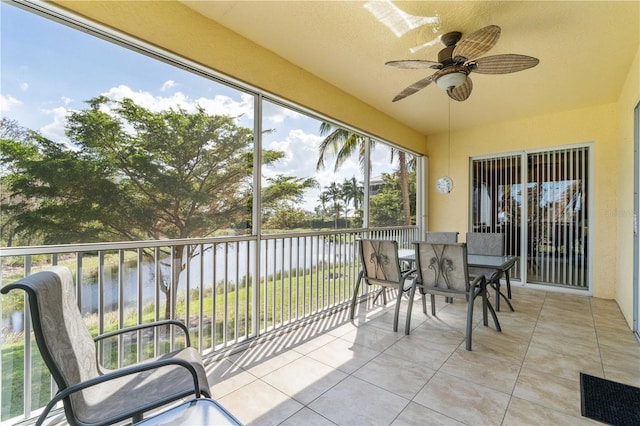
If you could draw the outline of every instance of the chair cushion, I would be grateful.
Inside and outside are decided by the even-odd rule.
[[[119,378],[91,387],[72,397],[72,403],[77,419],[87,423],[94,423],[117,415],[125,410],[134,409],[138,407],[153,407],[162,405],[171,399],[178,399],[186,393],[193,392],[193,383],[192,376],[181,366],[171,365]],[[189,361],[197,371],[201,390],[210,393],[205,370],[202,366],[202,360],[198,351],[192,347],[188,347],[154,359],[178,358]]]

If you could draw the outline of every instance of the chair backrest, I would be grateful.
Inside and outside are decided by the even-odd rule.
[[[436,244],[425,242],[415,242],[417,274],[417,282],[423,287],[428,290],[442,291],[448,293],[467,293],[470,284],[467,263],[467,248],[465,243]]]
[[[361,262],[364,273],[365,283],[372,285],[385,285],[398,284],[401,277],[401,271],[398,256],[398,241],[386,240],[360,239],[359,243]]]
[[[504,255],[504,234],[500,233],[486,233],[470,232],[466,234],[466,239],[467,249],[469,254],[501,255]]]
[[[504,235],[501,233],[488,233],[470,232],[466,234],[466,242],[469,254],[497,255],[501,256],[504,255]],[[475,276],[480,275],[484,275],[487,280],[498,279],[501,275],[494,270],[485,268],[470,268],[470,273]]]
[[[458,232],[447,232],[431,231],[427,231],[426,234],[426,242],[438,244],[454,243],[458,243]]]
[[[62,389],[98,376],[95,342],[81,316],[73,292],[73,279],[69,268],[57,266],[37,273],[2,288],[3,294],[16,288],[27,292],[35,338],[42,357],[60,389]],[[81,401],[82,391],[71,395],[72,400]]]

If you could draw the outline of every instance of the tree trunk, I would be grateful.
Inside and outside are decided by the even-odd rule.
[[[185,246],[183,245],[173,247],[172,267],[169,276],[162,278],[165,283],[163,290],[166,296],[165,313],[165,319],[175,319],[171,317],[173,303],[181,272],[183,268],[183,263],[182,263]]]

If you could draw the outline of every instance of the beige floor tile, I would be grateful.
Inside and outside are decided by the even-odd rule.
[[[345,378],[347,374],[307,357],[301,357],[286,365],[262,377],[262,380],[285,394],[306,405],[330,388]]]
[[[430,320],[424,322],[419,326],[410,331],[412,337],[446,345],[458,345],[464,341],[465,337],[465,332],[456,328],[444,326],[436,321]]]
[[[309,426],[332,426],[337,425],[324,417],[310,409],[306,407],[304,407],[279,425],[280,426],[302,426],[300,425]]]
[[[593,361],[592,359],[562,354],[544,349],[532,344],[528,350],[524,360],[523,367],[572,380],[576,380],[580,372],[582,372],[600,377],[604,374],[601,362]]]
[[[357,344],[381,352],[389,347],[404,336],[404,331],[393,332],[391,329],[384,329],[376,327],[367,326],[363,326],[340,337],[342,339],[352,343]]]
[[[216,399],[220,398],[256,380],[256,376],[240,368],[227,359],[224,359],[213,363],[206,365],[207,376],[212,393],[212,397]]]
[[[353,373],[353,376],[359,378],[405,398],[409,399],[413,398],[416,394],[435,373],[435,371],[421,363],[416,363],[409,360],[382,353],[378,356]]]
[[[492,357],[490,357],[477,351],[466,351],[463,347],[454,352],[440,369],[440,371],[477,384],[485,386],[504,393],[509,394],[513,391],[520,369],[520,365],[516,363],[512,363]]]
[[[219,399],[219,402],[229,411],[234,414],[239,421],[247,426],[256,425],[277,425],[282,422],[301,409],[304,406],[271,386],[260,380],[256,380],[248,385],[241,388]]]
[[[367,323],[367,326],[377,327],[386,330],[393,331],[394,316],[395,316],[394,310],[391,308],[383,314],[378,316]],[[411,322],[410,327],[413,328],[422,324],[427,318],[422,312],[421,310],[413,310],[411,316]],[[406,310],[400,310],[398,322],[398,333],[404,333],[406,322]]]
[[[436,298],[437,316],[424,316],[418,296],[413,302],[411,335],[405,337],[404,328],[408,299],[402,302],[398,333],[392,331],[393,297],[387,306],[360,304],[353,322],[348,317],[348,309],[262,343],[222,361],[208,365],[207,370],[214,396],[248,425],[278,424],[289,425],[429,425],[433,424],[504,425],[580,425],[597,423],[580,416],[579,372],[583,372],[640,387],[640,348],[615,302],[581,296],[553,293],[513,286],[514,313],[504,309],[497,314],[504,331],[497,333],[489,316],[489,328],[481,324],[481,300],[474,305],[473,351],[465,351],[466,315],[467,304],[460,300],[447,304],[442,297]]]
[[[614,365],[604,365],[604,377],[608,379],[633,386],[640,387],[640,362],[637,362],[634,366],[630,367],[621,367]]]
[[[307,354],[315,350],[324,346],[334,340],[339,338],[328,333],[324,333],[305,341],[294,344],[288,347],[292,350],[302,354]]]
[[[602,361],[604,365],[615,366],[619,368],[626,368],[631,369],[638,365],[640,358],[640,348],[633,348],[616,346],[600,345],[599,349],[602,357]]]
[[[352,373],[356,370],[379,354],[381,352],[341,339],[336,339],[321,347],[307,354],[307,356],[320,362],[344,372],[348,374]]]
[[[301,357],[303,355],[293,350],[288,350],[280,346],[271,346],[267,344],[263,346],[259,345],[242,353],[230,357],[231,361],[238,366],[259,378]]]
[[[341,425],[388,425],[399,415],[409,402],[408,400],[355,377],[349,377],[325,393],[310,404],[309,408],[335,423]]]
[[[418,404],[411,402],[393,422],[391,426],[412,426],[416,425],[425,426],[464,426],[464,423],[458,421]]]
[[[592,325],[584,324],[570,324],[564,323],[560,320],[545,320],[541,319],[536,323],[535,332],[542,334],[556,335],[556,336],[573,338],[585,342],[589,342],[595,345],[597,344],[597,336],[594,328]]]
[[[433,410],[467,424],[472,425],[492,425],[500,423],[508,406],[509,395],[444,373],[438,372],[416,396],[413,401]]]
[[[506,339],[501,339],[499,336],[501,333],[491,329],[492,331],[477,332],[474,330],[472,350],[486,355],[495,358],[499,361],[504,361],[510,363],[514,363],[521,364],[524,358],[528,347],[528,343],[519,343]]]
[[[600,355],[597,343],[586,340],[555,334],[540,332],[536,330],[533,335],[530,346],[562,354],[586,358],[596,362],[600,362]]]
[[[548,408],[560,411],[573,416],[580,416],[581,411],[580,404],[580,391],[579,378],[572,380],[564,378],[551,374],[542,373],[538,371],[523,367],[518,378],[513,394],[515,396]]]
[[[630,330],[615,332],[610,331],[602,332],[598,330],[597,333],[598,343],[605,346],[615,348],[619,351],[638,356],[640,355],[640,345],[633,332]]]
[[[600,423],[581,416],[579,417],[569,415],[563,412],[539,405],[517,397],[512,397],[504,420],[502,426],[537,426],[541,425],[566,426],[592,425]]]
[[[420,364],[437,371],[459,345],[453,344],[447,344],[447,345],[426,341],[409,335],[398,341],[383,353],[405,359],[416,364]]]

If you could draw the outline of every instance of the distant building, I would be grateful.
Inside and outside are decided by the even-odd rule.
[[[384,185],[384,180],[382,176],[376,176],[370,178],[369,191],[369,196],[373,196],[381,192]]]

